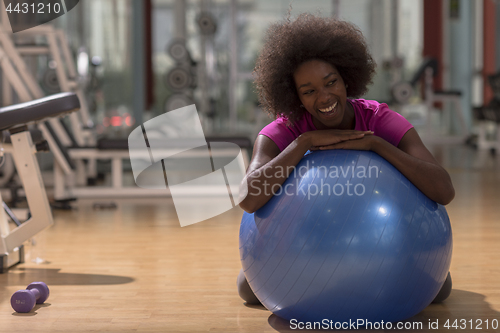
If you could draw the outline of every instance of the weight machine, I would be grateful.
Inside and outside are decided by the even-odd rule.
[[[35,155],[38,151],[44,150],[49,146],[45,143],[35,145],[28,128],[28,124],[39,122],[38,126],[43,126],[45,119],[61,116],[80,109],[78,97],[75,93],[62,93],[8,107],[0,108],[0,132],[9,130],[12,144],[4,148],[13,156],[16,168],[24,188],[31,216],[28,220],[13,229],[10,228],[6,214],[4,210],[0,210],[0,274],[13,265],[24,262],[24,256],[23,243],[47,227],[53,224],[53,218],[37,159]],[[2,200],[0,192],[0,201]]]
[[[23,56],[39,56],[44,55],[50,57],[55,67],[55,76],[52,80],[56,79],[61,92],[75,92],[80,99],[82,107],[78,113],[73,113],[70,117],[71,127],[75,139],[79,145],[95,145],[95,135],[89,125],[92,124],[83,90],[79,82],[75,64],[71,54],[66,36],[63,30],[54,28],[51,24],[40,25],[12,35],[6,11],[3,10],[1,17],[0,34],[0,44],[6,56],[10,59],[32,98],[42,98],[45,94],[23,60]],[[17,87],[12,87],[4,74],[2,95],[5,106],[12,104],[12,88],[17,92]],[[16,36],[26,39],[33,40],[42,38],[46,43],[16,44]],[[55,125],[55,129],[66,144],[70,144],[70,140],[58,125]],[[3,2],[0,6],[4,10]]]
[[[126,186],[123,181],[123,161],[130,158],[127,140],[96,140],[93,132],[81,125],[90,123],[84,96],[76,81],[76,70],[68,48],[64,33],[46,24],[18,33],[24,36],[43,36],[47,41],[47,45],[16,45],[6,23],[6,16],[4,12],[0,34],[0,59],[4,80],[4,94],[7,100],[12,94],[11,87],[23,102],[42,97],[44,93],[28,69],[22,57],[28,55],[50,55],[55,62],[57,78],[62,90],[75,91],[80,97],[82,104],[80,115],[81,119],[75,114],[70,115],[71,123],[71,129],[67,128],[63,122],[57,119],[51,119],[41,127],[44,136],[48,142],[55,161],[54,166],[54,200],[64,202],[83,197],[133,196],[140,195],[169,195],[168,191],[158,191],[140,188],[134,185]],[[87,181],[97,176],[96,160],[111,160],[111,186],[87,186]],[[246,138],[207,138],[208,142],[220,141],[236,143],[244,150],[243,154],[244,160],[241,167],[244,171],[248,163],[246,150],[251,147],[251,142]],[[235,153],[231,151],[218,150],[212,153],[218,156],[229,156]]]
[[[461,100],[462,92],[453,90],[434,90],[433,83],[433,78],[438,74],[438,61],[434,58],[426,58],[417,70],[410,81],[402,81],[394,84],[391,91],[394,101],[399,104],[404,105],[408,103],[410,99],[414,94],[418,84],[424,78],[424,101],[427,110],[426,119],[426,130],[430,133],[432,133],[431,113],[436,102],[448,102],[452,103],[454,113],[459,121],[461,129],[461,133],[456,138],[463,143],[469,136],[469,132],[465,120]]]
[[[494,94],[493,99],[488,104],[474,108],[474,115],[479,124],[479,131],[477,139],[477,147],[480,149],[488,149],[493,152],[497,152],[500,151],[500,71],[498,73],[488,76],[488,82],[492,89]],[[488,135],[488,127],[493,124],[495,137],[491,138]]]

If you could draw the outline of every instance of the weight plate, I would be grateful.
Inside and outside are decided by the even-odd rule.
[[[185,44],[185,40],[178,38],[172,40],[168,47],[168,53],[174,60],[179,61],[186,60],[189,58],[189,54]]]
[[[201,34],[206,35],[211,35],[215,34],[217,27],[216,19],[215,19],[211,13],[207,12],[201,12],[198,17],[197,21]]]
[[[192,81],[192,77],[188,71],[183,68],[179,67],[175,67],[168,72],[165,77],[165,83],[167,87],[175,91],[181,91],[187,89],[191,86]]]
[[[52,69],[47,69],[43,75],[41,83],[43,88],[48,92],[51,93],[55,93],[60,92],[60,87],[58,82],[57,75],[56,71]]]
[[[190,105],[194,104],[193,100],[189,97],[183,94],[174,94],[165,100],[164,111],[166,112],[174,110]]]
[[[399,82],[394,85],[392,89],[392,95],[395,101],[400,104],[406,104],[410,101],[409,100],[413,94],[413,89],[411,85],[407,82]]]

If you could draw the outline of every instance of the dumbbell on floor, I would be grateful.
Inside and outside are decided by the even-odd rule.
[[[12,295],[11,300],[11,305],[13,309],[17,312],[22,313],[28,313],[34,308],[35,304],[40,304],[44,303],[49,296],[49,289],[47,285],[43,282],[33,282],[28,286],[26,290],[21,290],[17,291]]]

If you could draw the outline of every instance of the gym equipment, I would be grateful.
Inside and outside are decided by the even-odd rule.
[[[414,93],[414,89],[424,76],[427,68],[432,68],[432,77],[435,77],[438,73],[438,69],[439,67],[437,59],[433,58],[425,58],[420,66],[415,73],[410,81],[400,81],[393,85],[391,91],[394,101],[400,104],[407,104],[410,98]]]
[[[169,190],[161,190],[140,188],[134,185],[126,187],[124,180],[123,163],[130,160],[130,153],[127,140],[98,140],[95,146],[80,145],[76,139],[72,137],[72,133],[62,124],[55,125],[51,123],[47,128],[54,144],[50,146],[55,159],[54,170],[54,199],[63,203],[68,200],[85,197],[116,197],[146,195],[151,196],[166,196],[170,194]],[[182,39],[174,39],[169,51],[176,61],[176,69],[183,69],[172,74],[172,84],[178,88],[186,87],[184,91],[173,94],[165,103],[167,108],[177,108],[192,104],[193,94],[192,90],[196,83],[195,66]],[[95,170],[95,160],[111,160],[111,186],[87,186],[87,180],[96,176]],[[247,137],[207,137],[207,142],[231,142],[237,144],[243,151],[243,162],[240,168],[245,169],[247,164],[247,152],[253,145]],[[234,152],[229,149],[212,149],[212,156],[231,156]],[[209,188],[198,189],[200,194],[213,194]],[[82,163],[85,159],[90,162],[86,166]],[[62,128],[64,136],[57,129]],[[175,147],[169,147],[168,149],[175,150]]]
[[[303,321],[319,321],[327,319],[339,322],[361,319],[372,321],[400,321],[414,316],[431,303],[442,287],[449,271],[452,251],[452,233],[449,219],[444,207],[429,199],[393,166],[376,153],[368,151],[330,150],[310,153],[304,157],[274,197],[264,206],[253,214],[245,213],[242,219],[239,238],[241,262],[247,281],[261,303],[268,309],[282,318]]]
[[[51,68],[55,73],[49,70],[44,79],[49,89],[55,89],[56,77],[60,92],[76,92],[81,100],[81,111],[70,115],[71,128],[79,145],[95,145],[95,133],[81,125],[91,123],[84,92],[79,82],[75,64],[71,53],[66,35],[63,30],[54,28],[51,24],[40,25],[18,33],[14,36],[11,31],[6,11],[3,9],[1,17],[2,21],[0,25],[0,45],[2,62],[11,62],[15,71],[5,71],[2,67],[3,81],[3,100],[6,105],[12,104],[12,87],[18,95],[20,100],[24,102],[46,96],[35,78],[28,68],[22,56],[44,55],[50,57]],[[45,43],[15,45],[17,36],[27,37],[39,41],[43,39]],[[64,144],[70,144],[70,140],[57,122],[51,121],[52,125],[62,139]],[[0,9],[4,8],[3,1],[0,5]]]
[[[13,38],[8,27],[8,20],[4,11],[0,28],[0,66],[2,74],[3,103],[12,104],[12,89],[22,103],[45,96],[37,81],[30,72],[21,55],[50,55],[54,58],[51,62],[57,74],[57,79],[63,90],[76,89],[78,94],[83,94],[76,81],[70,81],[69,78],[76,78],[76,70],[69,51],[67,42],[63,31],[55,29],[49,25],[39,26],[18,34],[25,36],[44,36],[49,45],[15,45]],[[68,147],[74,144],[78,146],[88,144],[92,145],[95,140],[91,131],[83,130],[82,124],[89,124],[90,120],[86,112],[81,112],[82,119],[81,123],[76,112],[70,115],[72,134],[68,134],[67,128],[57,119],[51,118],[39,126],[46,138],[51,149],[54,154],[68,154],[58,150],[56,144]],[[81,171],[87,169],[92,170],[96,160],[90,160],[86,166],[83,160],[77,159],[61,166],[68,178],[77,179],[79,183],[86,183],[85,175],[91,172]],[[83,106],[82,111],[86,111],[85,101],[82,99]],[[62,157],[56,156],[60,161]]]
[[[176,93],[178,94],[173,94],[166,99],[164,103],[164,112],[166,112],[174,110],[190,105],[194,104],[194,102],[190,97],[186,95],[181,93]]]
[[[55,147],[50,146],[56,162],[54,166],[54,198],[58,201],[74,198],[82,198],[146,196],[170,196],[170,190],[141,188],[134,185],[126,185],[124,181],[123,161],[130,161],[131,154],[135,153],[135,149],[130,149],[128,140],[113,140],[99,141],[97,147],[77,147],[68,149],[55,140]],[[85,160],[111,160],[111,185],[97,186],[82,186],[75,181],[75,176],[83,175],[74,169],[73,160]],[[243,159],[240,166],[244,171],[248,163],[248,150],[252,146],[249,138],[237,137],[206,137],[207,142],[231,142],[239,146],[243,152]],[[234,156],[234,149],[211,149],[212,157]],[[201,195],[214,195],[209,187],[203,188],[192,189]],[[165,154],[170,155],[170,151],[178,151],[177,147],[172,146],[165,149]],[[155,135],[164,135],[160,129]],[[192,157],[200,157],[198,153],[193,153]],[[149,160],[149,155],[145,154],[144,158]],[[52,138],[58,139],[53,132]]]
[[[14,310],[19,313],[28,313],[34,308],[35,304],[42,304],[48,299],[50,292],[48,286],[43,282],[33,282],[24,290],[19,290],[14,293],[11,298],[11,305]]]
[[[0,187],[5,187],[13,178],[15,174],[15,170],[14,163],[11,156],[7,154],[5,154],[1,157],[0,168]]]
[[[433,78],[437,75],[439,67],[437,59],[433,58],[425,58],[420,67],[418,68],[413,77],[409,82],[402,81],[394,84],[391,91],[394,101],[400,104],[407,104],[410,98],[414,93],[414,88],[423,76],[425,84],[424,101],[428,111],[426,123],[427,131],[431,132],[432,130],[430,113],[433,108],[435,102],[448,102],[452,103],[454,113],[459,121],[461,129],[461,133],[457,136],[459,141],[464,141],[469,135],[469,131],[467,127],[461,102],[462,91],[452,90],[434,90],[433,83]]]
[[[495,74],[488,76],[488,82],[492,89],[494,94],[493,99],[488,104],[474,108],[474,117],[479,123],[479,132],[477,140],[477,147],[480,149],[488,149],[493,152],[497,152],[500,151],[500,72],[495,73]],[[493,125],[496,137],[490,138],[488,136],[488,126]]]
[[[7,205],[5,202],[2,202],[2,205],[5,212],[9,217],[17,226],[21,226],[21,222],[19,220],[12,211]]]
[[[27,125],[36,122],[39,128],[50,143],[51,138],[48,132],[45,119],[60,116],[78,110],[80,106],[78,96],[74,93],[61,93],[24,103],[13,105],[8,107],[0,108],[0,131],[9,130],[12,144],[4,146],[5,152],[10,153],[13,157],[18,174],[24,189],[31,217],[19,226],[11,230],[3,208],[0,212],[0,273],[2,273],[9,267],[24,261],[23,243],[53,223],[52,213],[46,193],[36,155],[37,149],[45,149],[46,145],[35,146]],[[0,192],[0,201],[2,200]]]
[[[81,113],[72,113],[70,117],[72,136],[68,135],[67,130],[59,120],[52,118],[43,124],[44,135],[53,151],[57,153],[55,147],[56,141],[67,147],[76,142],[78,146],[87,145],[95,146],[95,137],[92,130],[84,128],[83,124],[90,124],[91,122],[88,114],[83,92],[79,84],[74,62],[71,56],[64,31],[57,29],[48,24],[40,26],[21,32],[15,35],[38,40],[44,39],[47,44],[15,44],[15,36],[11,33],[7,16],[3,10],[0,28],[0,68],[2,72],[2,83],[3,101],[5,105],[13,104],[14,91],[21,103],[44,97],[44,93],[38,82],[30,71],[22,56],[38,55],[51,56],[50,65],[57,75],[57,80],[60,85],[60,89],[64,91],[75,91],[80,97],[82,105]],[[75,160],[70,167],[66,165],[61,166],[69,177],[78,179],[79,183],[86,183],[85,172],[74,174],[73,169],[79,170],[92,169],[96,162],[91,160],[86,166],[83,160]],[[5,6],[0,2],[0,7]],[[78,119],[80,114],[82,120]]]
[[[217,22],[215,18],[211,13],[207,11],[202,11],[198,16],[196,20],[201,34],[209,36],[214,35],[217,29]]]
[[[174,38],[170,43],[167,48],[167,52],[175,61],[180,62],[191,62],[192,60],[188,51],[185,44],[185,40],[180,38]]]
[[[70,115],[71,123],[70,129],[57,119],[51,119],[42,125],[44,134],[49,144],[55,160],[54,167],[54,196],[55,200],[63,203],[82,197],[134,196],[139,195],[155,195],[164,196],[169,194],[165,191],[152,191],[138,188],[134,185],[125,187],[123,176],[123,162],[129,160],[129,154],[127,140],[97,140],[91,131],[84,130],[83,124],[88,124],[90,120],[83,111],[81,120],[74,114]],[[3,30],[0,29],[0,64],[7,93],[7,97],[12,95],[11,87],[22,102],[26,102],[43,96],[43,92],[38,83],[28,69],[21,55],[50,55],[57,75],[57,80],[63,90],[77,89],[80,95],[81,90],[76,81],[76,70],[68,48],[63,31],[56,29],[49,25],[39,26],[20,33],[24,36],[32,36],[42,37],[47,41],[47,45],[17,45],[13,42],[14,37],[5,27],[8,21],[5,14],[2,18]],[[95,179],[97,175],[96,163],[98,159],[111,161],[111,186],[87,186],[89,180]],[[182,93],[188,97],[192,96],[192,88],[196,81],[193,68],[195,65],[188,53],[183,64],[191,78],[183,77],[191,80],[190,87]],[[246,149],[251,148],[251,142],[246,138],[236,138],[240,142],[244,142]],[[180,99],[174,98],[170,103],[178,106]],[[84,97],[81,97],[82,110],[86,110]],[[175,55],[182,54],[182,50],[176,47]],[[179,82],[179,77],[173,81]]]
[[[165,85],[169,88],[177,92],[192,88],[194,84],[194,80],[188,70],[182,67],[175,67],[169,71],[164,77]]]
[[[182,93],[192,100],[193,91],[197,86],[197,78],[196,74],[197,68],[197,63],[193,61],[189,52],[185,44],[185,40],[180,38],[174,38],[170,43],[167,48],[168,53],[176,63],[174,67],[164,74],[163,80],[166,87],[177,93]]]
[[[57,73],[55,69],[48,68],[43,75],[42,79],[41,84],[45,91],[52,94],[55,93],[60,92],[60,87],[57,76]]]

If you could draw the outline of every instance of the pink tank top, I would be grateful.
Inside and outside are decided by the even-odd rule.
[[[354,99],[348,101],[352,104],[355,114],[355,130],[366,131],[371,130],[376,135],[384,139],[388,142],[397,147],[400,141],[406,132],[413,127],[405,118],[396,112],[392,111],[385,103],[379,103],[372,100]],[[282,151],[294,140],[303,133],[310,131],[317,130],[313,123],[311,113],[305,112],[303,117],[290,126],[286,126],[287,118],[279,118],[272,122],[261,130],[259,135],[265,135],[275,142],[281,151]]]

